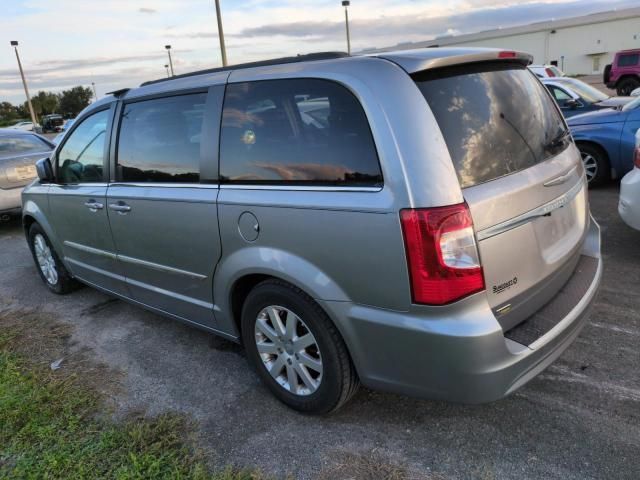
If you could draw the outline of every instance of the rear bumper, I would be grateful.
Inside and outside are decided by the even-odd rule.
[[[546,333],[528,346],[507,338],[487,303],[485,294],[477,294],[448,307],[416,308],[409,312],[392,312],[345,302],[321,302],[339,327],[347,344],[363,384],[371,388],[428,398],[468,403],[484,403],[502,398],[525,384],[552,363],[574,340],[587,320],[589,310],[596,296],[602,273],[602,262],[600,256],[600,233],[598,225],[592,220],[582,254],[593,259],[594,267],[586,278],[569,279],[584,284],[584,293]]]
[[[640,168],[635,168],[625,175],[621,181],[618,209],[619,214],[626,224],[635,229],[640,230]]]
[[[0,189],[0,214],[10,214],[19,213],[21,210],[21,193],[24,187],[17,187],[19,188],[5,189]]]

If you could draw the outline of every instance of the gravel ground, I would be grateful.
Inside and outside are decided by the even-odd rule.
[[[363,390],[343,410],[328,418],[306,417],[290,411],[273,399],[246,365],[242,350],[233,344],[116,300],[87,287],[63,298],[49,293],[38,278],[18,220],[0,226],[0,307],[32,307],[48,313],[51,318],[73,324],[75,348],[92,350],[97,359],[125,372],[124,391],[117,399],[119,415],[134,410],[155,414],[172,410],[190,415],[198,421],[197,439],[212,463],[256,467],[274,475],[310,479],[342,458],[381,458],[404,466],[418,478],[436,478],[563,479],[638,479],[640,469],[640,233],[627,228],[617,216],[617,187],[613,185],[591,192],[591,207],[603,230],[604,279],[591,319],[575,343],[546,371],[507,399],[484,406],[466,406],[415,399]]]

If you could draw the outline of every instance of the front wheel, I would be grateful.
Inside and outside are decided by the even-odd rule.
[[[53,292],[57,294],[65,294],[70,292],[76,288],[78,284],[70,275],[58,257],[45,233],[36,222],[29,228],[28,239],[28,243],[41,278],[48,288]]]
[[[249,360],[267,386],[276,397],[291,408],[305,413],[322,414],[337,410],[353,396],[359,384],[356,373],[343,340],[335,327],[321,308],[309,297],[300,290],[284,282],[276,280],[267,280],[254,288],[247,297],[242,310],[242,336]]]

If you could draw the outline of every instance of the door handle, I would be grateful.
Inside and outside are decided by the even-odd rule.
[[[94,200],[90,200],[86,202],[83,204],[93,212],[95,212],[104,208],[104,204],[97,202]]]
[[[117,203],[109,204],[109,208],[115,211],[120,214],[125,214],[130,211],[131,211],[131,207],[123,202],[119,202]]]

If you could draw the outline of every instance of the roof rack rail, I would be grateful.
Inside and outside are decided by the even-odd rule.
[[[140,87],[173,80],[188,77],[205,74],[257,67],[295,63],[311,61],[334,59],[349,57],[350,55],[344,52],[317,52],[319,53],[301,54],[296,56],[279,58],[233,65],[196,71],[161,79],[154,80],[143,82]]]

